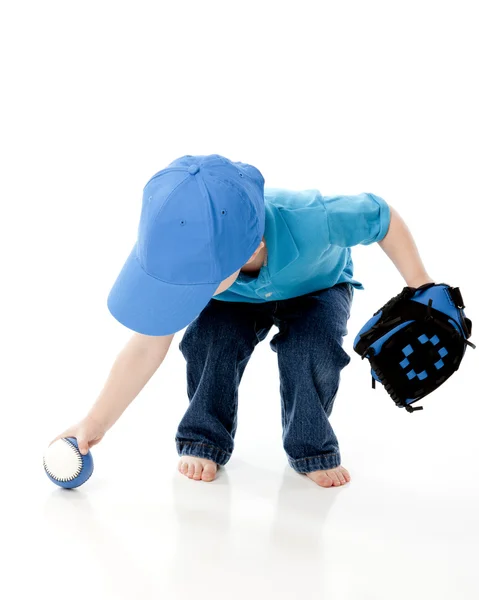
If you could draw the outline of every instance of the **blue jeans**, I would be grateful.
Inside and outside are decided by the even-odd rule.
[[[328,418],[331,413],[340,382],[340,372],[351,360],[341,345],[346,334],[353,293],[351,283],[341,283],[331,288],[288,300],[254,304],[226,302],[212,299],[202,312],[188,327],[179,346],[187,362],[187,390],[190,404],[179,426],[176,438],[178,453],[212,460],[221,466],[227,463],[233,451],[237,419],[238,388],[246,366],[256,345],[265,338],[273,325],[278,326],[278,331],[269,344],[278,357],[284,447],[291,467],[301,473],[334,468],[341,464],[338,442]]]

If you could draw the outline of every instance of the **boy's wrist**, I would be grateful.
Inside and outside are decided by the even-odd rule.
[[[425,273],[406,279],[407,286],[415,288],[417,288],[428,283],[434,283],[434,280]]]
[[[98,428],[105,432],[109,430],[111,426],[107,417],[100,412],[97,408],[93,407],[87,415],[86,414],[85,420],[90,422]]]

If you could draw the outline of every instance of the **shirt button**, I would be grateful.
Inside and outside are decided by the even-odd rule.
[[[270,293],[266,293],[265,296],[265,297],[269,297],[272,296],[272,292],[268,292]]]

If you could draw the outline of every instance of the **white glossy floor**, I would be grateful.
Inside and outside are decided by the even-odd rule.
[[[57,490],[42,473],[39,443],[52,424],[40,416],[41,432],[31,429],[37,451],[19,453],[26,477],[17,475],[3,498],[3,543],[8,552],[0,584],[1,598],[43,597],[99,600],[168,599],[320,598],[324,600],[477,599],[479,590],[476,573],[479,534],[476,424],[465,418],[475,399],[468,389],[473,371],[465,365],[463,375],[448,389],[461,396],[449,404],[446,387],[427,403],[425,412],[411,415],[398,411],[383,392],[370,393],[366,365],[355,359],[345,375],[341,394],[337,400],[334,422],[342,443],[344,463],[351,471],[353,482],[342,489],[320,489],[288,468],[282,454],[273,352],[264,344],[259,347],[245,375],[241,399],[240,422],[235,456],[213,484],[191,482],[175,472],[174,426],[183,406],[182,357],[173,350],[163,378],[157,378],[94,452],[96,467],[93,478],[77,491]],[[177,407],[164,413],[165,391],[177,379]],[[269,377],[258,379],[266,369]]]

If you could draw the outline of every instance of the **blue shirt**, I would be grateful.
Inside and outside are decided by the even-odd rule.
[[[268,253],[266,265],[262,267],[257,278],[242,272],[231,287],[214,298],[218,300],[255,303],[288,299],[331,287],[338,283],[348,282],[358,289],[364,289],[363,285],[353,278],[353,264],[351,256],[351,247],[360,244],[366,245],[381,241],[388,231],[390,220],[390,208],[382,198],[370,193],[348,196],[322,196],[318,190],[296,191],[269,188],[265,190],[266,219],[264,236]]]

